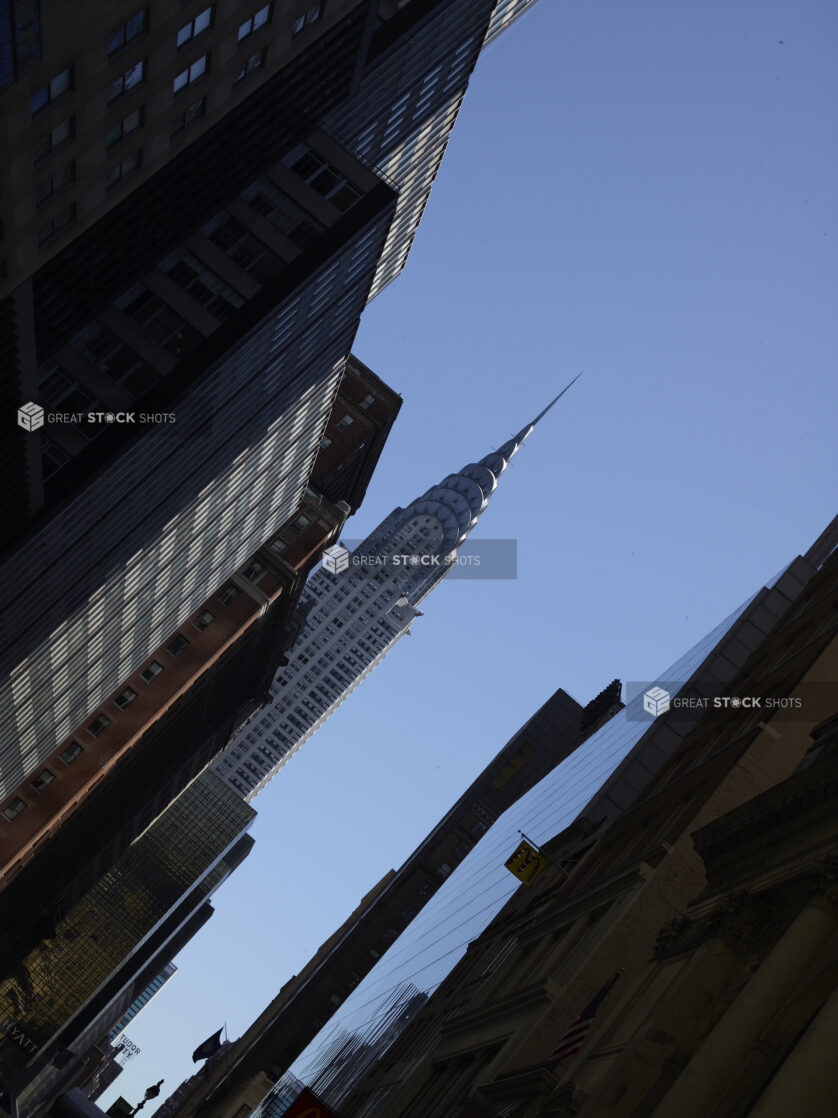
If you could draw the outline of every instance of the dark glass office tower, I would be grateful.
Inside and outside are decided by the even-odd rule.
[[[476,62],[497,4],[495,0],[451,0],[440,2],[414,0],[402,5],[379,4],[379,19],[370,41],[370,47],[352,95],[326,117],[326,126],[382,170],[400,188],[396,212],[370,292],[371,298],[398,275],[405,263]]]
[[[72,1072],[75,1053],[82,1053],[122,1015],[125,995],[133,994],[135,980],[151,964],[157,966],[157,955],[200,908],[230,871],[230,855],[244,841],[243,857],[253,843],[245,834],[256,813],[207,771],[194,781],[90,890],[57,921],[53,935],[30,950],[15,973],[0,981],[0,1011],[4,1020],[12,1019],[31,1044],[27,1049],[5,1042],[0,1047],[0,1072],[18,1096],[22,1112],[36,1116]],[[241,860],[237,853],[231,865]]]
[[[204,599],[187,623],[165,638],[138,669],[122,679],[110,696],[84,719],[39,766],[6,797],[0,839],[0,877],[4,905],[0,906],[0,973],[5,973],[110,864],[265,700],[274,671],[299,626],[294,614],[305,575],[326,544],[335,539],[350,509],[360,503],[402,400],[357,359],[351,357],[321,442],[312,478],[296,514],[241,564],[218,592]]]
[[[0,702],[3,713],[3,791],[18,783],[168,635],[299,507],[312,470],[394,205],[394,191],[331,140],[315,131],[183,241],[40,362],[40,397],[51,415],[79,416],[78,422],[56,422],[20,437],[41,441],[42,456],[54,442],[62,454],[52,481],[67,491],[54,513],[4,565],[11,596],[6,614],[5,680]],[[343,213],[319,196],[305,178],[318,173],[341,179]],[[105,420],[89,424],[86,411],[94,408]],[[108,417],[130,416],[131,423],[108,422]],[[143,425],[143,414],[164,418]]]

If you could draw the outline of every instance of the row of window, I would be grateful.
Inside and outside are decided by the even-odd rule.
[[[30,111],[33,116],[73,89],[73,67],[67,67],[49,81],[34,91],[30,97]],[[113,56],[148,29],[149,8],[144,8],[119,26],[109,35],[107,43],[107,57]],[[109,105],[146,79],[146,59],[142,59],[112,80],[107,89],[106,101]],[[213,25],[214,5],[210,5],[182,26],[176,36],[177,49],[184,47]],[[242,42],[270,21],[272,4],[265,4],[240,24],[237,31],[237,41]],[[206,73],[209,63],[208,51],[176,76],[173,83],[173,92],[177,93]],[[312,6],[294,22],[291,34],[296,35],[322,18],[323,4],[322,0]],[[265,51],[250,55],[234,79],[234,85],[242,80],[251,72],[264,64]]]
[[[18,795],[1,812],[8,821],[13,821],[29,805]],[[111,723],[111,719],[101,711],[87,727],[87,731],[94,737],[98,737]],[[83,747],[72,740],[57,756],[66,765],[70,763],[83,752]],[[46,768],[31,780],[31,786],[39,792],[55,779],[55,775],[50,768]],[[132,687],[128,686],[112,700],[123,711],[137,698],[137,693]],[[140,675],[147,683],[151,683],[164,670],[164,665],[155,659],[142,670]],[[167,647],[167,651],[174,657],[178,655],[191,643],[185,635],[179,633]],[[205,630],[215,619],[215,615],[209,610],[204,610],[192,620],[192,625],[199,631]],[[219,593],[218,600],[227,605],[240,591],[233,584],[229,584]]]
[[[13,821],[25,810],[28,805],[20,796],[15,796],[7,806],[2,809],[2,814],[9,822]],[[56,779],[55,773],[49,768],[45,768],[30,781],[32,787],[35,791],[40,792]],[[83,747],[72,740],[57,756],[66,766],[73,762],[83,751]]]
[[[140,398],[157,379],[159,374],[119,337],[97,320],[71,339],[71,343],[88,362],[126,389],[133,398]],[[168,304],[142,284],[136,284],[115,301],[118,308],[141,326],[154,342],[177,357],[189,352],[202,342],[202,335],[184,320]],[[195,301],[222,320],[243,304],[243,298],[191,253],[181,251],[171,254],[159,267]],[[231,216],[223,214],[203,228],[203,232],[238,264],[264,284],[281,271],[284,263]],[[94,410],[98,403],[64,370],[51,360],[41,365],[39,393],[52,408],[79,413]],[[44,229],[42,239],[53,236],[74,216],[71,207],[66,214],[57,215]],[[113,180],[133,169],[136,157],[130,156],[113,171]],[[102,429],[84,424],[79,429],[87,438],[93,438]]]
[[[310,186],[340,212],[345,212],[360,199],[361,193],[346,177],[341,171],[305,145],[300,144],[283,158],[283,164]]]
[[[178,633],[175,637],[166,647],[166,651],[173,657],[178,656],[191,642],[184,634]],[[112,723],[105,713],[101,713],[86,728],[92,736],[97,737]],[[122,710],[126,709],[137,697],[137,693],[132,687],[128,686],[112,700]],[[147,683],[151,683],[164,670],[164,666],[158,660],[154,660],[139,673]],[[215,615],[210,610],[203,610],[192,622],[193,626],[199,631],[206,629],[215,619]]]

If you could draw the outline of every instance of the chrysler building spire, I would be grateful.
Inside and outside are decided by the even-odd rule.
[[[536,418],[499,449],[447,476],[411,503],[390,513],[351,554],[340,546],[332,566],[324,565],[310,577],[300,600],[307,612],[305,628],[271,686],[273,704],[263,707],[210,765],[219,777],[246,799],[252,798],[327,719],[422,615],[418,607],[457,562],[458,550],[477,523],[511,457],[533,429],[571,385],[567,386]]]
[[[498,453],[505,454],[507,461],[511,457],[540,421],[553,407],[558,401],[579,378],[582,374],[581,370],[562,391],[558,393],[550,403],[527,425],[512,439],[503,446]]]
[[[509,461],[535,427],[557,402],[579,378],[581,371],[536,417],[496,451],[492,451],[478,462],[468,464],[455,474],[450,474],[404,510],[405,517],[415,514],[436,516],[443,528],[443,536],[440,545],[440,553],[447,553],[455,550],[465,539],[476,524]]]

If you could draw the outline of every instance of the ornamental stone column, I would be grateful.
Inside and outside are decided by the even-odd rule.
[[[835,990],[784,1063],[750,1114],[750,1118],[787,1118],[791,1114],[819,1115],[838,1087],[838,990]]]
[[[835,897],[820,895],[805,906],[767,956],[749,982],[703,1042],[675,1083],[654,1111],[651,1118],[706,1118],[728,1085],[735,1079],[738,1069],[763,1030],[802,980],[838,926]],[[798,1106],[793,1113],[805,1113]]]

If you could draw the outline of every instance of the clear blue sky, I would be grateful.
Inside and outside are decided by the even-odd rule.
[[[128,1032],[142,1050],[102,1101],[123,1094],[136,1103],[146,1086],[164,1076],[163,1096],[194,1070],[190,1051],[224,1021],[235,1038],[390,867],[396,868],[511,734],[560,685],[584,703],[609,681],[652,678],[814,539],[836,510],[836,193],[838,11],[830,0],[712,0],[690,6],[661,0],[542,0],[483,55],[476,71],[405,271],[366,311],[354,351],[404,396],[405,404],[362,508],[347,526],[346,537],[361,538],[387,513],[515,433],[581,368],[585,374],[517,454],[480,523],[479,535],[519,540],[519,578],[508,582],[449,581],[434,592],[413,631],[256,800],[255,852],[215,897],[216,915],[177,960],[180,972]]]

